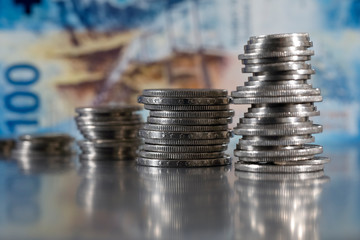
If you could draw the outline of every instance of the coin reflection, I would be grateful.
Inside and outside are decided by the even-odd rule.
[[[238,204],[236,208],[238,218],[236,221],[237,239],[319,239],[319,230],[318,221],[320,214],[319,201],[322,192],[323,184],[329,181],[329,177],[325,176],[323,171],[318,172],[294,174],[263,174],[244,172],[235,172],[238,178],[235,183],[235,187],[238,198]]]
[[[35,156],[29,155],[20,155],[12,158],[15,159],[20,171],[25,174],[30,174],[53,173],[58,173],[68,171],[74,168],[74,160],[75,156],[71,155],[65,156],[44,155],[40,156],[40,155]]]
[[[230,167],[199,168],[166,168],[144,167],[138,166],[140,177],[141,194],[140,198],[144,206],[144,218],[142,224],[142,228],[147,239],[225,239],[232,235],[231,228],[231,219],[229,202],[231,195],[227,174]]]
[[[84,220],[78,223],[83,226],[77,226],[79,235],[89,235],[93,234],[99,236],[95,239],[118,239],[119,235],[126,239],[141,239],[138,227],[138,220],[140,218],[138,191],[138,175],[135,166],[135,161],[108,161],[82,161],[79,170],[81,181],[77,191],[77,203],[84,212]]]

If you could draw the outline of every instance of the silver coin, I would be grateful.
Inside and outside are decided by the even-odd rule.
[[[91,148],[109,148],[128,147],[132,147],[140,144],[143,141],[137,140],[139,139],[122,141],[116,140],[102,140],[98,139],[93,141],[84,140],[78,141],[78,145],[81,146]]]
[[[245,52],[245,54],[258,53],[258,54],[263,53],[274,52],[272,51],[281,52],[286,52],[299,51],[306,50],[310,47],[304,46],[283,46],[285,47],[279,46],[276,46],[272,47],[267,47],[267,49],[261,48],[247,49],[243,52]]]
[[[191,126],[171,125],[151,124],[145,124],[142,129],[148,130],[159,131],[167,131],[178,132],[176,131],[184,132],[203,131],[223,131],[228,130],[228,126],[227,124],[223,125],[218,125],[200,126],[202,125],[196,126]]]
[[[76,108],[76,112],[81,116],[123,116],[130,115],[137,111],[141,110],[142,109],[138,106],[99,106],[95,107],[84,107]]]
[[[75,117],[75,120],[78,122],[101,122],[130,122],[128,121],[135,122],[142,122],[142,116],[138,114],[132,114],[134,115],[122,116],[107,116],[101,117],[83,116],[79,116]]]
[[[181,112],[177,111],[150,111],[150,117],[171,118],[226,118],[233,117],[234,115],[234,111],[232,110],[228,110],[226,111],[205,111],[201,112],[197,111],[185,111]]]
[[[303,47],[304,49],[309,48],[313,46],[313,43],[310,41],[290,41],[274,42],[270,42],[264,41],[262,42],[252,43],[244,45],[244,51],[246,52],[250,52],[254,50],[262,50],[262,52],[269,52],[273,50],[271,49],[278,49],[289,48],[293,49],[294,48]]]
[[[294,117],[276,118],[269,118],[265,117],[263,118],[240,118],[240,124],[244,123],[245,124],[274,124],[287,123],[306,122],[309,120],[308,117]]]
[[[265,72],[274,71],[272,72],[284,71],[288,71],[304,69],[311,69],[311,65],[307,63],[301,62],[287,62],[283,63],[279,63],[261,64],[245,65],[245,67],[241,69],[243,73],[250,73]]]
[[[316,110],[314,103],[310,102],[311,103],[283,103],[269,104],[265,103],[253,104],[252,105],[248,110],[252,112],[266,112],[264,113],[273,112],[278,112],[297,111],[312,111]]]
[[[147,104],[164,105],[224,105],[229,104],[229,99],[228,97],[210,98],[174,98],[154,97],[141,96],[137,99],[139,103]]]
[[[174,153],[170,152],[160,152],[142,151],[143,150],[139,151],[139,156],[141,157],[153,159],[177,160],[196,159],[207,159],[220,158],[224,156],[224,152],[203,152],[199,153],[183,152],[178,152]]]
[[[86,130],[80,129],[80,131],[86,139],[92,140],[105,139],[114,139],[123,140],[132,139],[136,139],[138,135],[138,129],[125,130],[121,129],[117,130],[118,129],[110,129],[112,128],[105,130],[96,130],[98,129]]]
[[[312,88],[310,89],[297,89],[277,90],[265,90],[237,91],[232,92],[231,95],[234,98],[238,98],[257,97],[272,97],[293,96],[314,96],[319,95],[321,94],[320,89],[316,88]]]
[[[304,83],[298,83],[301,81],[293,81],[293,83],[289,84],[274,84],[274,82],[270,81],[264,81],[258,82],[254,81],[251,83],[256,83],[256,85],[248,85],[249,82],[245,82],[245,86],[238,86],[236,92],[249,91],[267,91],[282,90],[301,89],[312,89],[312,85],[307,83],[303,84]],[[257,84],[257,83],[262,83],[258,85]],[[265,85],[263,84],[266,83]]]
[[[319,154],[323,152],[323,150],[322,146],[316,145],[303,145],[299,148],[295,148],[297,149],[290,148],[287,146],[282,148],[278,147],[276,147],[273,151],[271,146],[267,147],[255,146],[253,150],[249,149],[238,149],[234,150],[234,155],[238,157],[255,157],[259,158],[264,157],[285,157],[302,156],[306,156]],[[251,147],[249,146],[243,146],[246,147]]]
[[[295,165],[285,166],[277,165],[259,164],[255,164],[239,162],[235,163],[235,169],[241,171],[253,172],[270,173],[294,173],[309,172],[320,171],[324,169],[324,165]]]
[[[283,112],[265,113],[254,113],[248,112],[243,115],[247,118],[267,117],[275,117],[273,118],[280,117],[306,117],[319,116],[321,112],[317,111],[310,111],[312,112],[306,111],[302,111],[298,112]]]
[[[111,148],[103,149],[105,148],[95,149],[91,149],[81,148],[82,152],[82,154],[86,155],[90,155],[94,157],[102,157],[121,158],[126,158],[130,156],[137,156],[137,149],[135,148],[117,148],[109,149]]]
[[[229,110],[229,106],[228,104],[224,105],[213,105],[209,106],[205,105],[177,105],[179,106],[173,105],[156,105],[146,104],[145,103],[144,108],[148,110],[163,111],[222,111]]]
[[[267,58],[243,59],[242,62],[244,65],[251,64],[264,64],[278,62],[287,62],[291,61],[292,62],[303,61],[307,61],[311,60],[311,56],[289,56],[285,57]]]
[[[248,104],[269,103],[302,103],[317,102],[321,102],[322,100],[322,96],[318,95],[319,96],[293,96],[273,97],[257,97],[237,98],[233,98],[232,101],[233,104]]]
[[[288,166],[293,165],[300,165],[298,164],[307,165],[323,165],[330,162],[330,159],[326,157],[313,157],[312,159],[308,160],[304,160],[295,162],[285,161],[274,161],[273,163],[276,165],[284,165]]]
[[[79,126],[83,126],[85,125],[90,126],[88,125],[95,126],[125,126],[137,126],[135,125],[141,126],[142,122],[140,121],[105,121],[101,122],[85,121],[77,120],[76,123]]]
[[[260,38],[254,39],[250,39],[247,41],[247,45],[258,44],[271,44],[277,46],[290,46],[295,45],[299,43],[305,43],[309,44],[311,42],[309,37],[305,37],[301,36],[303,37],[297,37],[285,38],[279,39],[281,38],[274,39]]]
[[[306,80],[285,80],[283,81],[251,81],[245,82],[244,87],[245,88],[255,88],[253,89],[246,89],[249,90],[253,90],[257,88],[261,88],[263,90],[267,89],[272,90],[284,90],[298,88],[303,88],[300,86],[304,86],[304,88],[312,88],[312,86],[310,87]]]
[[[147,144],[141,145],[141,149],[146,151],[163,152],[180,153],[184,152],[188,153],[201,152],[209,153],[207,152],[221,152],[226,150],[227,149],[227,145],[226,144],[218,145],[208,145],[204,146],[204,145],[183,146],[160,145],[148,144]]]
[[[196,145],[200,146],[207,145],[211,145],[228,144],[230,140],[228,139],[230,138],[218,139],[214,139],[206,140],[197,139],[193,140],[189,139],[161,139],[147,138],[143,138],[144,142],[150,144],[168,145],[185,146],[192,146]]]
[[[227,90],[221,89],[145,89],[147,90],[143,90],[143,96],[158,97],[172,97],[176,98],[181,97],[187,98],[198,97],[226,97],[228,93]]]
[[[321,133],[322,131],[322,127],[321,125],[313,124],[312,126],[302,127],[298,127],[278,129],[276,128],[272,129],[268,129],[264,128],[265,129],[251,128],[234,128],[233,130],[234,134],[238,135],[242,135],[259,136],[257,135],[264,136],[282,136],[291,135],[289,136],[296,135],[312,134]]]
[[[204,159],[198,160],[200,159],[192,160],[173,160],[153,159],[138,157],[136,160],[138,165],[150,166],[157,167],[205,167],[218,166],[227,165],[231,164],[231,158],[228,156],[224,156],[226,157],[211,159]]]
[[[93,125],[79,125],[80,130],[85,131],[136,131],[142,126],[139,124],[136,124],[132,125]]]
[[[277,75],[271,74],[270,75],[266,75],[252,76],[248,77],[248,80],[251,81],[270,81],[274,82],[278,81],[301,80],[307,80],[311,78],[311,74],[281,74]]]
[[[242,162],[255,163],[271,163],[278,162],[276,163],[283,162],[294,162],[310,160],[314,158],[314,155],[308,155],[306,156],[298,156],[280,157],[239,157],[239,160]]]
[[[160,124],[183,125],[225,125],[232,122],[232,118],[212,118],[214,119],[208,118],[202,118],[204,119],[198,118],[186,118],[182,119],[170,118],[166,118],[148,117],[147,120],[148,123],[156,124]]]
[[[239,144],[246,146],[272,146],[297,145],[311,143],[315,141],[315,138],[308,134],[309,135],[281,136],[270,137],[260,136],[243,136],[243,138],[239,140]]]
[[[272,75],[276,76],[281,75],[311,75],[316,73],[317,72],[313,69],[310,68],[306,69],[301,69],[293,70],[283,71],[275,72],[271,71],[261,72],[257,72],[253,73],[253,76],[265,76],[265,75],[269,77]]]
[[[313,125],[312,121],[308,121],[304,122],[300,122],[282,123],[277,123],[267,124],[262,122],[258,123],[241,123],[237,124],[236,129],[267,129],[272,130],[274,129],[279,130],[291,128],[300,127],[309,127],[313,126]]]
[[[19,136],[19,141],[29,141],[33,143],[40,142],[46,143],[51,142],[71,142],[75,139],[69,135],[60,133],[50,133],[48,134],[28,134]]]
[[[281,33],[265,35],[251,36],[250,39],[251,41],[255,40],[264,39],[285,39],[303,37],[309,38],[309,34],[307,33],[299,32],[297,33]]]
[[[230,131],[225,131],[205,132],[173,132],[159,131],[155,131],[145,130],[141,129],[139,132],[139,136],[145,138],[150,138],[171,139],[175,139],[179,140],[184,139],[217,139],[228,138],[232,135]]]
[[[241,54],[238,56],[239,60],[247,59],[251,59],[270,58],[280,57],[299,56],[310,56],[314,55],[314,51],[305,49],[306,50],[301,50],[283,51],[272,51],[256,53],[257,52]]]

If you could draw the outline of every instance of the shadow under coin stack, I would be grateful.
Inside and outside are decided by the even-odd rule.
[[[77,108],[76,111],[79,115],[75,118],[78,128],[86,140],[78,141],[79,146],[82,151],[80,158],[81,161],[88,161],[135,160],[137,149],[140,143],[138,136],[138,132],[142,123],[142,116],[137,112],[141,108],[134,106],[106,106],[102,107],[89,107]]]
[[[164,167],[197,167],[226,165],[231,163],[230,157],[225,154],[231,133],[228,129],[228,123],[232,121],[233,111],[229,109],[229,100],[226,90],[196,89],[164,89],[152,90],[143,90],[143,95],[139,97],[138,102],[144,104],[146,109],[151,111],[146,123],[139,133],[140,137],[144,138],[145,143],[141,146],[137,160],[138,165]]]
[[[307,62],[315,52],[307,49],[312,46],[308,33],[293,33],[291,34],[279,34],[251,37],[244,49],[245,53],[239,56],[245,66],[242,70],[245,73],[252,73],[245,85],[237,87],[237,91],[232,92],[233,104],[252,104],[234,130],[234,134],[243,135],[234,153],[240,160],[235,166],[237,170],[256,172],[308,172],[322,170],[325,163],[329,162],[328,158],[314,156],[323,152],[322,146],[309,144],[314,142],[313,134],[322,132],[322,126],[314,124],[308,118],[320,115],[313,103],[322,101],[319,88],[313,88],[307,82],[315,72]]]

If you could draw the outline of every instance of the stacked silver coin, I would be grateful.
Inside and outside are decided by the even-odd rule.
[[[231,122],[234,112],[229,109],[229,100],[226,90],[196,89],[150,89],[143,91],[143,95],[139,97],[138,102],[143,103],[146,109],[150,110],[150,114],[144,127],[139,131],[139,135],[143,138],[145,143],[141,147],[137,161],[139,165],[166,167],[195,167],[225,165],[230,163],[230,157],[225,154],[231,133],[228,129],[228,123]]]
[[[12,152],[12,157],[17,163],[19,168],[26,174],[39,173],[57,172],[71,169],[73,165],[74,145],[74,139],[70,136],[66,134],[56,134],[43,134],[31,135],[29,134],[20,136],[17,140],[14,148]]]
[[[20,136],[16,142],[14,150],[12,152],[13,157],[30,156],[36,157],[41,156],[65,156],[74,154],[74,149],[73,145],[74,139],[70,136],[66,134],[52,134],[32,135],[29,134]]]
[[[322,101],[322,97],[318,88],[314,88],[307,82],[315,72],[307,62],[315,52],[308,49],[313,46],[307,33],[292,33],[290,34],[279,34],[251,37],[244,49],[245,53],[238,56],[245,66],[241,72],[252,74],[244,86],[240,86],[231,94],[234,104],[251,104],[251,106],[235,128],[234,133],[243,136],[233,154],[241,160],[235,165],[237,170],[256,172],[308,172],[322,170],[329,159],[325,157],[314,156],[323,152],[322,146],[311,144],[314,140],[313,134],[322,132],[322,125],[313,124],[309,117],[320,115],[313,103]]]
[[[79,130],[86,139],[78,142],[79,146],[82,151],[79,159],[85,161],[122,160],[134,160],[136,157],[136,152],[140,142],[138,136],[138,132],[142,124],[142,117],[138,112],[141,107],[133,106],[105,106],[101,107],[87,107],[77,108],[76,111],[78,115],[75,119]]]

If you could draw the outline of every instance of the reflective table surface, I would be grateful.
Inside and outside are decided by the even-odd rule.
[[[135,166],[134,162],[91,164],[79,164],[74,158],[36,159],[1,160],[0,165],[0,239],[12,240],[73,239],[206,239],[360,239],[360,164],[359,147],[331,147],[324,146],[326,156],[331,156],[332,162],[325,167],[325,171],[305,174],[253,174],[235,171],[233,166],[205,168],[173,169]]]

